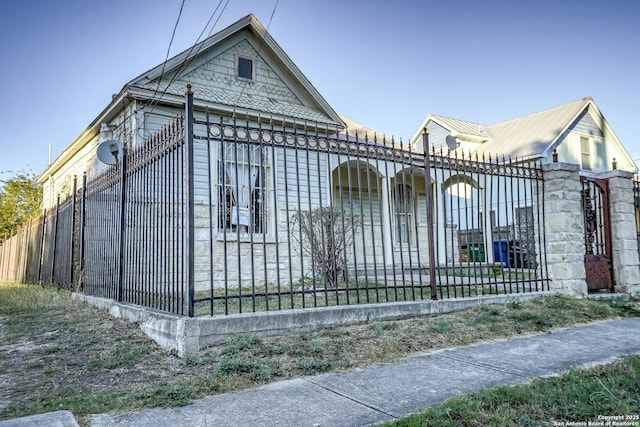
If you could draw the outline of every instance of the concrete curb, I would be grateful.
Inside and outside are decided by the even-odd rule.
[[[249,333],[261,336],[285,335],[291,333],[309,332],[325,328],[348,325],[377,320],[393,320],[432,315],[464,310],[484,304],[502,304],[512,301],[523,301],[550,295],[549,291],[528,293],[447,299],[326,307],[211,316],[204,316],[191,318],[162,312],[126,303],[119,303],[112,300],[79,294],[73,296],[96,306],[109,309],[112,316],[129,320],[138,324],[146,334],[163,348],[176,353],[182,357],[214,345],[224,343],[231,335]]]

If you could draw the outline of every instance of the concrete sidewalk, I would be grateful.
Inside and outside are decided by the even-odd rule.
[[[428,352],[394,363],[342,373],[334,373],[273,383],[254,390],[207,397],[184,407],[163,409],[146,409],[124,414],[104,414],[92,416],[92,427],[119,426],[217,426],[365,426],[394,420],[436,405],[457,395],[493,386],[526,382],[534,378],[561,373],[572,367],[579,367],[608,362],[621,355],[640,353],[640,318],[601,322],[544,334],[532,335],[514,339]],[[69,412],[52,413],[59,417],[71,417],[68,423],[48,423],[46,417],[53,414],[43,414],[37,423],[24,423],[22,419],[0,422],[0,427],[47,425],[68,426],[76,425]]]

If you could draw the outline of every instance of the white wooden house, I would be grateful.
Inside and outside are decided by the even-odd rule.
[[[397,160],[399,151],[378,156],[379,152],[397,148],[392,141],[377,141],[375,133],[337,114],[253,15],[248,15],[225,29],[128,82],[85,129],[38,178],[44,189],[43,206],[48,209],[55,206],[58,195],[69,196],[74,176],[95,175],[105,166],[96,160],[96,149],[101,141],[113,138],[132,148],[138,147],[172,118],[184,111],[186,85],[193,86],[195,119],[203,119],[206,111],[220,125],[209,132],[213,140],[209,146],[201,140],[195,144],[194,180],[196,289],[226,285],[230,279],[242,286],[260,280],[263,284],[299,279],[313,274],[308,254],[303,256],[300,246],[292,245],[291,218],[301,211],[309,211],[319,206],[346,205],[363,222],[349,249],[347,268],[369,270],[424,269],[428,259],[426,200],[427,182],[434,188],[443,185],[452,197],[465,198],[464,209],[476,209],[472,214],[461,215],[439,199],[434,202],[439,264],[459,261],[458,247],[445,239],[451,230],[492,229],[501,225],[528,225],[531,202],[537,195],[528,187],[514,208],[512,201],[499,199],[495,190],[490,201],[480,195],[478,178],[449,171],[439,176],[426,173],[420,162],[408,163]],[[619,169],[635,170],[634,164],[590,98],[490,127],[430,114],[421,127],[429,130],[432,146],[530,159],[538,157],[550,162],[554,149],[564,162],[582,162],[583,170],[603,170],[616,159]],[[310,126],[316,141],[339,135],[347,148],[321,152],[298,151],[257,144],[228,144],[222,139],[226,124],[245,123],[248,127],[269,123],[271,133]],[[421,130],[410,140],[414,155],[422,152]],[[483,237],[487,252],[484,260],[492,261],[490,232]],[[362,151],[358,146],[365,139],[379,146]],[[358,141],[353,136],[347,129],[358,130]]]
[[[587,97],[522,117],[488,125],[432,114],[427,116],[410,141],[411,147],[417,151],[423,151],[422,136],[423,128],[429,133],[429,148],[437,153],[471,159],[521,163],[534,160],[546,165],[555,161],[579,165],[581,175],[588,176],[616,169],[637,173],[637,168],[630,155],[617,137],[592,98]],[[455,198],[466,199],[462,205],[466,211],[462,214],[456,209],[457,203],[439,204],[439,211],[448,225],[456,228],[461,235],[481,230],[495,230],[491,233],[485,232],[482,243],[487,249],[487,258],[492,259],[493,239],[498,237],[496,230],[508,229],[509,240],[520,230],[524,232],[533,222],[531,216],[533,199],[521,183],[513,192],[527,195],[515,206],[511,201],[508,192],[492,192],[493,196],[486,196],[487,188],[497,186],[491,179],[480,184],[473,176],[457,175],[435,183],[442,186],[442,191]]]

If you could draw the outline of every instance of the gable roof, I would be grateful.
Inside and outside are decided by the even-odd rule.
[[[295,87],[282,88],[276,93],[245,90],[247,83],[229,90],[229,84],[216,84],[216,78],[206,76],[211,85],[206,86],[194,85],[194,102],[214,105],[219,109],[242,114],[257,115],[266,112],[275,113],[287,118],[293,118],[341,127],[345,126],[338,115],[276,42],[253,14],[249,14],[226,28],[133,79],[124,86],[141,95],[155,95],[157,87],[165,94],[176,96],[183,102],[186,85],[193,82],[196,67],[204,64],[197,64],[198,59],[230,40],[234,43],[243,43],[248,56],[265,59],[263,66],[269,68],[269,72],[280,77],[289,77],[291,81],[296,83]],[[254,37],[239,35],[245,30]],[[224,48],[230,48],[229,44]]]
[[[617,144],[630,164],[634,164],[629,154],[620,142],[591,97],[586,97],[574,101],[528,115],[487,126],[475,123],[434,114],[428,114],[418,131],[411,140],[413,145],[418,143],[423,129],[431,122],[436,123],[446,129],[455,137],[480,143],[473,151],[494,156],[523,159],[532,158],[548,158],[553,150],[560,144],[566,131],[576,124],[585,114],[591,114],[602,127],[602,132]]]
[[[264,59],[269,71],[281,79],[292,83],[284,89],[285,95],[261,96],[242,89],[230,95],[223,90],[197,85],[193,86],[195,104],[208,107],[216,111],[252,116],[264,116],[267,111],[274,115],[281,115],[283,119],[309,121],[342,130],[345,126],[339,116],[269,34],[264,27],[253,14],[249,14],[231,25],[201,42],[143,73],[125,84],[121,90],[84,130],[55,159],[38,178],[38,182],[43,183],[63,166],[98,134],[102,122],[109,122],[125,109],[131,99],[154,100],[161,98],[162,102],[181,106],[184,102],[187,83],[191,83],[199,59],[218,47],[231,47],[224,44],[230,40],[236,43],[246,41],[249,50]],[[155,92],[159,88],[161,95]]]
[[[594,104],[592,98],[588,97],[525,116],[498,123],[488,127],[492,139],[478,149],[485,153],[514,158],[545,157],[550,147],[554,146],[560,137],[589,106]]]

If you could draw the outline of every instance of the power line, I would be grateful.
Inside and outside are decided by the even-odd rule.
[[[189,59],[183,62],[178,70],[173,75],[171,79],[159,96],[155,92],[149,104],[152,107],[150,113],[153,111],[153,106],[157,104],[158,100],[164,95],[180,73],[191,61],[195,55],[191,55],[193,51],[200,41],[200,40],[207,30],[207,28],[213,19],[221,5],[223,0],[220,0],[217,6],[209,18],[202,31],[194,43],[189,50],[186,56]],[[230,0],[227,0],[217,19],[212,26],[211,30],[212,32],[225,10]],[[159,87],[163,76],[161,73],[158,82],[158,87]],[[202,47],[201,43],[196,54],[197,54]]]
[[[163,62],[160,76],[158,80],[158,84],[156,88],[152,97],[153,98],[155,97],[159,89],[161,80],[164,73],[166,64],[168,60],[171,48],[176,32],[183,10],[185,2],[185,0],[182,0],[178,16],[175,23],[170,41],[167,50],[164,62]]]

